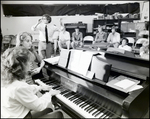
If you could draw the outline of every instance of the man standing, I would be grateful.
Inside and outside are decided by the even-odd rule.
[[[118,48],[118,47],[120,43],[120,35],[118,32],[117,33],[114,25],[111,30],[112,32],[108,35],[107,42],[111,44],[109,45],[112,46],[116,48]]]
[[[52,55],[53,54],[55,55],[56,54],[57,46],[58,33],[55,32],[59,32],[58,31],[57,27],[53,24],[51,24],[51,18],[48,14],[44,14],[42,17],[43,18],[38,20],[38,21],[39,22],[30,28],[34,31],[39,31],[39,40],[38,51],[39,55],[43,58],[42,59],[46,58],[50,58]]]
[[[72,33],[72,43],[71,44],[74,50],[76,47],[82,47],[83,45],[83,36],[82,32],[79,31],[79,27],[76,27],[75,30],[76,31]]]

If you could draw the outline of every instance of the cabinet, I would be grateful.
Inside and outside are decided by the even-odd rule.
[[[94,19],[93,22],[93,32],[95,35],[96,29],[98,26],[99,25],[103,26],[103,30],[108,33],[111,32],[111,27],[114,26],[116,27],[116,31],[120,33],[121,31],[121,19]]]

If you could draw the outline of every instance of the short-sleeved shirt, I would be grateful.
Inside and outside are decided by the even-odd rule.
[[[57,29],[56,25],[49,23],[51,24],[47,24],[48,36],[48,41],[53,42],[54,42],[53,39],[53,35],[55,31],[58,31],[58,27]],[[42,23],[38,25],[36,29],[39,31],[39,40],[42,41],[46,41],[45,34],[45,28],[46,24]]]
[[[81,41],[83,37],[83,35],[80,31],[77,35],[76,32],[73,32],[72,35],[72,39],[73,37],[75,41]]]
[[[62,30],[59,34],[59,41],[68,41],[69,40],[70,42],[70,33],[67,31],[63,32]]]
[[[120,45],[119,48],[120,49],[122,49],[128,51],[132,51],[132,48],[130,46],[126,45],[124,46]]]
[[[107,36],[108,35],[104,32],[99,32],[97,33],[96,34],[95,41],[105,41]]]
[[[120,43],[120,34],[117,32],[115,32],[115,34],[110,33],[110,34],[108,35],[107,42],[112,43],[118,43],[116,42]]]

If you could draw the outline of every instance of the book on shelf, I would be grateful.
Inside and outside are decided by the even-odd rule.
[[[121,75],[117,77],[118,78],[113,79],[107,83],[105,84],[108,86],[123,92],[127,93],[132,91],[137,90],[143,87],[137,84],[141,83],[139,82],[141,81],[132,78]]]

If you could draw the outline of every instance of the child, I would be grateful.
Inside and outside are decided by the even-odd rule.
[[[45,63],[40,57],[35,50],[32,45],[32,42],[33,38],[31,34],[27,32],[21,32],[23,33],[19,33],[17,36],[16,41],[16,46],[23,46],[29,50],[31,55],[33,56],[31,57],[33,57],[31,62],[30,63],[30,69],[28,73],[30,73],[26,76],[27,80],[28,78],[27,83],[32,84],[35,82],[31,79],[34,78],[32,79],[43,78],[43,75],[41,70]],[[38,67],[38,64],[40,64],[40,67]]]
[[[132,49],[129,45],[128,47],[128,39],[127,38],[123,38],[122,40],[122,44],[118,46],[120,47],[118,48],[128,51],[130,51],[131,53]]]
[[[146,41],[143,43],[141,48],[140,49],[140,57],[146,59],[150,60],[149,59],[149,38],[148,41]]]
[[[52,114],[48,112],[51,112],[52,104],[51,100],[52,96],[56,95],[60,93],[60,91],[54,90],[50,88],[52,87],[45,85],[38,86],[36,85],[30,85],[25,82],[26,78],[25,77],[28,72],[30,63],[30,60],[32,60],[32,55],[29,50],[28,50],[24,47],[20,46],[18,47],[10,48],[6,50],[3,54],[1,58],[1,117],[4,118],[31,118],[35,118],[36,117],[32,116],[32,111],[34,111],[38,112],[39,117],[46,113],[47,111],[49,117],[55,117],[62,118],[63,116],[61,112],[57,111],[51,115]],[[40,90],[46,90],[50,91],[46,93],[40,97],[40,98],[36,96],[36,92]]]

